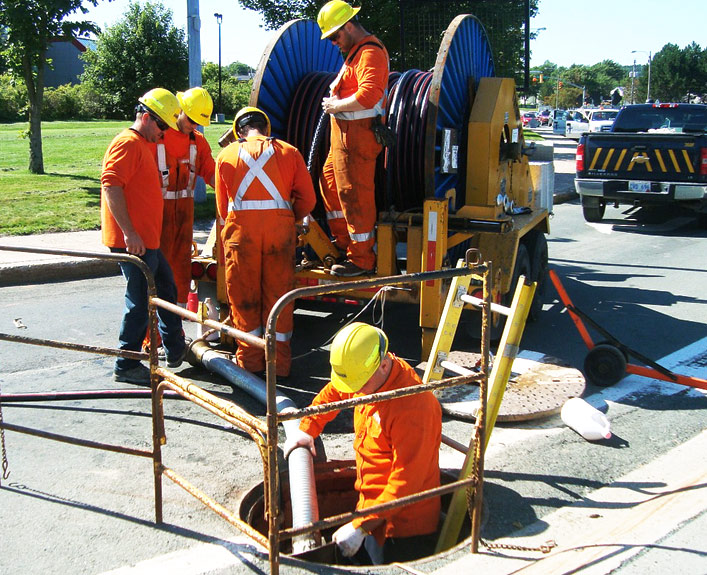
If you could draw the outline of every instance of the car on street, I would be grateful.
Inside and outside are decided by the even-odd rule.
[[[536,128],[540,126],[540,121],[536,112],[524,112],[521,117],[522,121],[523,127],[532,128]]]
[[[546,126],[551,125],[552,111],[553,110],[547,109],[541,111],[538,117],[541,126]]]

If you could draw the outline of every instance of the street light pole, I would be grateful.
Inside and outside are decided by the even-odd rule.
[[[218,69],[218,111],[220,115],[222,112],[222,83],[221,60],[221,25],[223,17],[221,13],[213,13],[217,21],[219,32],[219,36]]]
[[[650,100],[651,71],[652,57],[652,51],[633,50],[632,52],[633,54],[638,53],[643,53],[648,55],[648,69],[647,90],[646,101]],[[635,58],[634,60],[634,76],[635,74]]]

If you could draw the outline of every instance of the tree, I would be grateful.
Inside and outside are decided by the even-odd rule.
[[[479,19],[487,31],[494,56],[497,74],[512,77],[521,70],[524,47],[523,41],[524,3],[513,0],[429,0],[425,2],[417,0],[362,0],[354,3],[362,8],[358,16],[363,26],[381,39],[388,50],[391,60],[391,69],[406,70],[412,68],[427,69],[434,65],[442,34],[455,16],[459,14],[472,14]],[[284,3],[280,0],[240,0],[241,5],[262,15],[267,29],[275,29],[296,18],[315,20],[319,10],[323,4],[323,0],[296,0]],[[538,0],[529,0],[531,17],[537,13]]]
[[[78,10],[85,14],[88,10],[81,5],[86,2],[96,7],[98,0],[0,0],[0,30],[4,30],[1,55],[12,74],[25,82],[29,104],[29,144],[30,148],[29,171],[36,174],[44,174],[41,126],[41,115],[44,93],[44,71],[47,64],[46,52],[52,39],[61,36],[68,36],[90,32],[97,32],[96,25],[87,21],[64,21],[65,18]]]
[[[244,64],[234,63],[222,69],[222,80],[221,84],[222,102],[222,111],[226,117],[234,117],[237,111],[248,104],[252,85],[252,81],[238,81],[230,72],[223,74],[224,70],[230,70],[234,67],[240,70],[252,70]],[[210,63],[202,63],[202,85],[211,95],[216,106],[218,95],[218,64]],[[248,75],[248,71],[242,71],[241,74]]]
[[[172,11],[159,4],[148,3],[143,6],[131,3],[120,21],[98,37],[95,51],[87,51],[82,55],[87,65],[81,80],[101,97],[105,116],[115,118],[130,118],[139,97],[154,87],[162,87],[174,92],[188,88],[188,50],[183,31],[173,26]]]

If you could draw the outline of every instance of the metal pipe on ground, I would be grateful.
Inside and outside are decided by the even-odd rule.
[[[289,481],[293,528],[306,526],[319,520],[319,512],[312,455],[307,448],[297,448],[288,456]],[[197,340],[191,345],[192,362],[222,377],[266,406],[267,396],[266,382],[249,372],[241,368],[218,352],[213,351],[206,342]],[[294,536],[293,541],[293,552],[297,553],[307,551],[319,546],[322,541],[319,532]],[[276,403],[278,414],[298,409],[295,403],[288,397],[278,391]],[[281,422],[287,437],[299,428],[299,419]]]

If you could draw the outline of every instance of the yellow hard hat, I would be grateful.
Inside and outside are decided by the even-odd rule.
[[[149,91],[137,100],[147,108],[147,109],[155,114],[173,129],[178,130],[177,121],[180,111],[180,106],[176,96],[169,91],[163,88],[156,88]]]
[[[322,32],[321,39],[325,39],[335,32],[356,15],[359,11],[360,7],[353,7],[342,0],[329,0],[320,10],[317,18],[317,22]]]
[[[361,322],[354,322],[345,327],[337,333],[332,343],[330,352],[331,376],[331,381],[334,387],[341,392],[354,393],[359,391],[368,381],[380,366],[388,348],[388,338],[382,330]]]
[[[261,115],[264,119],[267,125],[266,136],[270,136],[271,132],[271,124],[267,114],[258,108],[250,106],[246,106],[239,110],[234,119],[233,126],[233,132],[237,139],[239,139],[238,130],[242,128],[258,115]]]
[[[177,92],[176,96],[180,106],[186,115],[194,122],[202,126],[209,126],[211,115],[213,111],[213,101],[207,90],[201,87],[194,87],[184,92]]]

